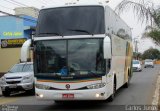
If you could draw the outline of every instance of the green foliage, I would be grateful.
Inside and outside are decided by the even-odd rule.
[[[160,28],[160,8],[157,8],[159,9],[155,9],[151,14],[152,14],[152,17],[156,26],[159,28]]]
[[[141,0],[122,0],[117,6],[115,10],[118,14],[120,14],[125,11],[128,11],[129,9],[133,9],[133,11],[136,15],[138,17],[138,21],[139,20],[143,23],[146,19],[146,22],[151,21],[153,17],[152,14],[154,12],[155,12],[153,7],[153,3],[151,1]]]
[[[146,50],[142,55],[142,59],[160,59],[160,51],[157,49],[149,48],[151,49]]]
[[[138,52],[139,53],[133,52],[133,58],[136,59],[141,59],[142,58],[142,54]]]
[[[154,43],[160,46],[160,9],[157,9],[151,13],[152,15],[153,21],[154,19],[154,25],[152,26],[147,26],[145,31],[143,39],[144,38],[149,38],[153,40],[153,42],[156,42]]]
[[[116,8],[116,12],[120,13],[119,14],[125,11],[126,10],[130,10],[128,9],[132,8],[134,12],[137,16],[139,20],[143,23],[145,19],[147,23],[149,20],[151,24],[152,25],[147,27],[144,34],[143,33],[143,38],[148,38],[152,39],[154,43],[160,46],[160,8],[155,8],[153,3],[149,1],[145,0],[140,0],[136,1],[130,0],[121,0],[123,1],[119,3]]]
[[[160,31],[158,30],[150,30],[152,31],[148,32],[148,37],[154,41],[156,43],[154,44],[160,45]]]

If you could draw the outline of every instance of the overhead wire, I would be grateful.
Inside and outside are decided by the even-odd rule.
[[[27,7],[31,7],[23,3],[19,2],[15,0],[2,0],[9,3],[13,5],[19,6],[20,7],[24,6]],[[42,0],[34,0],[40,2],[42,5],[43,3],[43,7],[44,6],[48,4]],[[35,6],[34,5],[34,7],[35,7]]]
[[[9,0],[15,3],[19,4],[26,7],[30,7],[28,5],[18,2],[14,0]]]
[[[6,9],[12,10],[15,11],[13,9],[0,5],[2,7]]]
[[[18,15],[13,15],[13,14],[0,10],[0,13],[4,14],[18,18],[26,20],[27,21],[35,22],[35,23],[38,22],[36,20],[30,19],[29,18],[26,18]],[[18,2],[14,0],[11,0],[9,1],[9,0],[3,0],[10,3],[15,5],[20,6],[22,5],[25,6],[30,7],[22,3]],[[2,7],[6,9],[7,9],[14,11],[13,9],[0,5]],[[11,1],[12,1],[12,2]],[[12,2],[13,2],[13,3]]]
[[[21,5],[15,3],[8,0],[3,0],[6,2],[10,3],[14,5],[20,6],[21,8]]]

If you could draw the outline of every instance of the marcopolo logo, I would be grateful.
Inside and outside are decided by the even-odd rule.
[[[65,87],[67,88],[65,89],[70,89],[70,85],[68,84],[67,83]]]

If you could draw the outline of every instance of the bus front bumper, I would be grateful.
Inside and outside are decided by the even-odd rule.
[[[67,101],[74,100],[106,100],[110,95],[109,93],[105,93],[108,91],[106,91],[106,87],[102,87],[104,88],[95,89],[81,90],[49,90],[37,89],[36,87],[36,97],[37,99],[48,100],[69,100]]]

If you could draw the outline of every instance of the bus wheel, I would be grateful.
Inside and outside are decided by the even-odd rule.
[[[108,98],[108,101],[111,102],[114,100],[116,91],[116,83],[114,82],[113,90],[113,94]]]
[[[124,88],[128,88],[130,83],[130,78],[131,80],[130,75],[129,73],[128,77],[128,81],[124,84]]]

